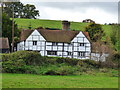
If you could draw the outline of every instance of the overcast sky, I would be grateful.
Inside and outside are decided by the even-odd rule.
[[[91,19],[95,21],[97,23],[103,24],[106,23],[118,23],[118,2],[36,2],[32,1],[32,2],[29,1],[25,2],[25,0],[21,0],[21,2],[24,4],[28,4],[26,3],[32,4],[36,6],[37,10],[39,10],[40,14],[40,17],[37,18],[43,19],[58,20],[66,20],[78,22],[82,22],[82,20],[87,19]]]

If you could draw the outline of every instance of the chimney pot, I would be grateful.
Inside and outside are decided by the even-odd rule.
[[[65,20],[63,21],[62,22],[62,30],[70,30],[70,22],[69,22]]]

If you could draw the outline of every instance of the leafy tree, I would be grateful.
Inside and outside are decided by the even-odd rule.
[[[39,11],[35,9],[37,8],[33,5],[29,5],[31,4],[24,5],[20,2],[4,2],[2,6],[3,6],[3,12],[7,14],[8,16],[12,17],[13,8],[14,6],[14,17],[17,18],[27,18],[32,19],[32,18],[36,19],[36,16],[39,16]]]
[[[10,46],[11,45],[12,39],[12,20],[10,20],[10,19],[4,12],[2,15],[2,37],[8,37],[9,41]],[[14,23],[14,35],[15,37],[19,37],[19,31],[17,27],[17,24]]]
[[[24,6],[23,11],[24,15],[23,13],[23,18],[27,18],[31,19],[32,18],[36,19],[35,15],[36,16],[39,16],[39,11],[38,10],[34,10],[37,8],[33,5],[28,4]]]
[[[85,31],[89,33],[91,40],[94,41],[101,40],[101,38],[105,35],[100,24],[92,23],[89,24],[89,25],[85,27]]]
[[[118,50],[116,51],[120,50],[120,43],[119,45],[120,41],[120,37],[119,39],[120,31],[120,25],[112,25],[111,28],[112,26],[112,31],[110,36],[112,43],[114,46],[115,50]]]
[[[4,5],[3,12],[5,13],[10,17],[12,17],[13,8],[14,6],[14,17],[17,18],[22,16],[23,10],[23,4],[20,2],[4,2],[3,5]]]

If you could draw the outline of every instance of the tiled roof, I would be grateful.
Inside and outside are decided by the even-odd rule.
[[[0,38],[0,49],[8,49],[9,47],[9,45],[8,38]]]
[[[23,41],[27,39],[28,37],[34,30],[22,30],[20,36],[20,41]]]
[[[41,30],[38,30],[42,36],[47,40],[45,41],[56,42],[65,42],[70,43],[73,39],[79,32],[77,31],[72,31],[58,30],[45,30],[39,29]]]
[[[55,30],[41,29],[37,29],[40,34],[44,37],[46,41],[55,42],[63,42],[70,43],[73,39],[79,32],[80,31],[73,31],[59,30]],[[24,30],[21,32],[20,41],[23,41],[27,39],[28,37],[34,30]],[[83,32],[83,33],[88,39],[89,41],[90,39],[88,32]]]

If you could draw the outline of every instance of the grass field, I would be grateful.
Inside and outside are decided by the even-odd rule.
[[[6,73],[2,75],[3,79],[2,84],[3,86],[1,87],[6,88],[118,88],[118,78],[116,77],[112,77],[101,75],[95,75],[97,76],[92,75],[88,75],[72,76],[44,76],[28,74],[10,74]]]
[[[62,29],[62,24],[60,20],[51,20],[37,19],[26,19],[16,18],[15,21],[18,25],[19,29],[20,28],[28,29],[29,25],[31,25],[32,29],[40,27],[48,28],[46,27],[51,28],[55,28]],[[85,27],[90,23],[76,22],[71,22],[70,28],[72,29],[70,30],[75,30],[84,31]],[[112,30],[110,25],[102,25],[103,30],[104,28],[105,33],[109,34],[110,35],[111,30]]]
[[[28,29],[29,25],[31,25],[32,29],[39,28],[37,27],[49,28],[53,28],[62,29],[62,22],[57,20],[50,20],[36,19],[24,19],[16,18],[15,21],[18,25],[19,28]],[[86,26],[90,23],[75,22],[71,22],[70,29],[71,27],[71,31],[72,30],[84,31]],[[102,25],[102,27],[107,36],[110,36],[112,29],[110,25]],[[105,39],[105,37],[102,38]]]

